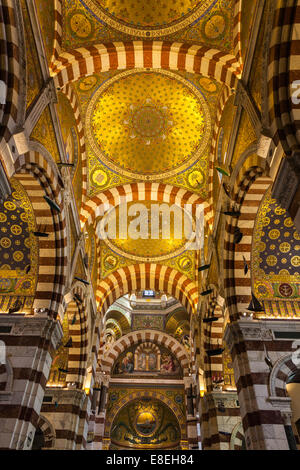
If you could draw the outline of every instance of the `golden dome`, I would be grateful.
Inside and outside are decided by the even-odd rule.
[[[176,175],[179,171],[183,171],[198,160],[207,143],[210,136],[211,128],[209,109],[201,93],[193,86],[180,77],[170,72],[158,71],[154,73],[130,71],[122,73],[109,81],[95,93],[87,110],[86,129],[90,144],[95,154],[106,166],[124,176],[146,180],[155,180]]]
[[[150,0],[146,1],[136,0],[85,0],[85,4],[97,19],[118,30],[128,34],[150,37],[159,35],[170,34],[186,27],[205,16],[211,9],[215,2],[211,0]]]

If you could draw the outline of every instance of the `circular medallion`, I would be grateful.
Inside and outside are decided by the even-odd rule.
[[[27,248],[29,249],[31,247],[32,243],[30,238],[26,238],[24,242],[24,243],[26,247]]]
[[[92,24],[84,14],[80,13],[76,13],[71,16],[70,21],[70,27],[73,33],[77,36],[82,39],[86,39],[87,38],[91,35],[92,31]]]
[[[136,428],[139,433],[145,436],[149,436],[149,435],[153,434],[157,426],[157,420],[153,413],[152,413],[148,411],[144,411],[137,416],[136,423]]]
[[[80,91],[85,92],[89,91],[96,85],[97,81],[97,77],[93,76],[89,76],[84,78],[79,82],[79,87]]]
[[[22,228],[18,225],[12,225],[11,228],[11,233],[17,236],[21,234],[22,232]]]
[[[284,225],[289,228],[294,226],[294,222],[293,221],[290,217],[288,218],[284,221]]]
[[[226,26],[226,18],[222,15],[218,13],[214,13],[208,20],[206,20],[203,26],[203,33],[206,38],[212,40],[217,40],[221,39],[225,30]]]
[[[190,258],[186,256],[185,256],[181,258],[180,259],[178,262],[178,266],[184,271],[186,271],[190,269],[192,265],[192,262]]]
[[[280,251],[283,253],[288,253],[290,251],[291,247],[291,245],[289,243],[285,242],[283,243],[281,243],[280,246]]]
[[[24,255],[21,251],[17,251],[13,253],[13,258],[15,262],[20,262],[24,259]]]
[[[217,87],[215,83],[211,80],[208,78],[204,77],[199,80],[199,82],[201,87],[206,91],[210,93],[214,93],[217,91]]]
[[[295,240],[300,240],[300,233],[299,235],[298,231],[295,231],[293,235]]]
[[[275,210],[276,215],[284,215],[286,212],[286,210],[280,207],[276,207]]]
[[[284,283],[279,286],[279,290],[280,294],[284,297],[291,297],[293,293],[293,289],[292,286],[286,283]]]
[[[98,186],[104,186],[107,184],[108,178],[107,174],[102,170],[101,169],[97,169],[92,172],[92,176],[91,176],[93,183],[97,185]]]
[[[27,221],[28,223],[28,218],[26,213],[24,212],[22,212],[20,217],[22,221],[26,223]]]
[[[268,226],[270,223],[270,218],[268,217],[264,217],[262,222],[264,227]]]
[[[0,213],[0,221],[1,223],[5,223],[7,221],[7,217],[4,213]]]
[[[267,263],[268,265],[274,267],[272,266],[276,266],[277,262],[277,257],[272,255],[271,255],[267,257]]]
[[[138,0],[122,0],[122,2],[117,2],[113,0],[85,0],[86,6],[99,21],[123,33],[140,37],[152,38],[175,33],[180,30],[187,27],[195,21],[205,17],[215,3],[213,0],[190,0],[172,1],[166,0],[162,2],[159,0],[149,0],[146,2]]]
[[[204,176],[202,172],[200,170],[196,170],[194,171],[188,175],[188,182],[190,186],[194,189],[199,188],[203,185],[204,180]]]
[[[16,209],[16,205],[14,203],[10,201],[8,201],[4,202],[4,204],[5,209],[6,209],[10,211],[14,211]]]
[[[86,122],[86,133],[93,151],[100,161],[114,172],[126,177],[147,181],[154,181],[159,179],[172,177],[188,168],[201,158],[202,153],[209,141],[211,134],[211,119],[208,105],[200,92],[190,83],[170,72],[162,70],[150,73],[143,71],[126,71],[112,78],[96,91],[88,107]]]
[[[278,239],[280,236],[280,231],[276,229],[274,229],[269,232],[269,237],[273,240]]]
[[[291,261],[292,265],[295,267],[299,267],[300,265],[300,256],[294,256]]]
[[[3,238],[1,238],[0,243],[1,247],[7,249],[11,246],[11,240],[9,238],[5,237]]]
[[[116,257],[111,255],[107,255],[104,260],[104,264],[107,270],[108,269],[114,269],[117,265],[118,261]]]

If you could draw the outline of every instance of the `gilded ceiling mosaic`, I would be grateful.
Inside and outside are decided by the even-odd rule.
[[[119,1],[109,0],[63,0],[63,19],[64,23],[63,48],[64,50],[98,42],[107,42],[115,40],[152,39],[167,39],[173,41],[177,41],[208,44],[220,49],[232,52],[234,47],[233,42],[233,0],[151,0],[147,2],[126,0]]]
[[[292,220],[286,210],[281,208],[271,196],[271,190],[269,190],[264,199],[259,210],[255,230],[255,236],[252,257],[252,267],[254,274],[255,284],[254,282],[255,293],[259,298],[266,299],[278,298],[287,300],[300,298],[300,236],[295,227]]]
[[[108,230],[108,237],[103,241],[110,249],[119,255],[136,261],[145,262],[158,262],[177,257],[186,251],[189,245],[185,234],[190,234],[193,230],[193,219],[186,213],[186,218],[179,206],[171,206],[167,204],[165,206],[169,212],[170,217],[165,217],[163,222],[161,214],[159,220],[160,224],[159,229],[155,236],[151,235],[156,227],[152,220],[151,211],[152,208],[158,207],[157,201],[140,201],[142,205],[140,211],[138,221],[137,232],[141,234],[141,238],[135,239],[129,236],[129,230],[133,221],[137,219],[136,209],[137,207],[136,202],[128,203],[125,208],[119,206],[106,215],[102,221],[100,226],[107,226],[111,227],[111,238]],[[121,230],[119,221],[124,210],[128,216],[128,226],[125,234]],[[164,226],[170,219],[170,225]],[[179,220],[181,220],[181,228],[179,225]]]
[[[34,215],[32,206],[24,189],[20,183],[15,179],[11,179],[12,193],[0,206],[0,307],[2,311],[6,311],[17,304],[21,304],[23,311],[29,311],[32,304],[35,291],[38,266],[38,242],[32,233],[36,228]]]
[[[126,71],[106,82],[93,96],[87,109],[86,118],[86,134],[90,145],[94,153],[102,163],[113,171],[127,177],[143,180],[150,180],[165,179],[185,170],[200,158],[209,141],[211,134],[211,118],[208,105],[202,94],[192,85],[170,72],[153,73],[130,71]],[[203,184],[204,175],[199,175],[199,184]]]
[[[64,386],[66,385],[66,372],[62,372],[68,368],[69,349],[63,346],[70,340],[71,337],[69,333],[69,322],[68,315],[65,315],[62,325],[63,331],[63,336],[59,348],[55,351],[53,355],[51,368],[48,379],[47,386],[55,386],[59,385]]]
[[[86,147],[88,166],[88,194],[92,196],[106,189],[136,180],[157,180],[183,187],[198,193],[205,199],[207,195],[207,176],[211,137],[211,123],[215,115],[222,86],[214,80],[183,72],[175,73],[159,71],[151,74],[145,70],[124,72],[114,71],[86,77],[78,81],[75,86],[87,132]],[[190,126],[190,113],[192,113],[195,128]],[[145,123],[149,129],[145,132]],[[129,87],[131,92],[127,94]]]
[[[119,255],[112,249],[102,240],[100,251],[100,275],[102,279],[107,276],[117,269],[134,264],[138,261],[133,260],[130,256],[126,255],[127,257]],[[184,251],[182,254],[168,259],[168,255],[160,262],[165,265],[169,266],[181,272],[194,281],[195,277],[195,261],[196,263],[195,251]],[[159,245],[160,241],[156,240],[156,244]]]
[[[169,408],[162,402],[158,400],[149,400],[141,398],[130,403],[124,406],[114,420],[111,428],[110,437],[113,444],[128,448],[133,447],[136,449],[148,448],[163,449],[175,447],[179,444],[181,436],[181,432],[179,424],[175,416]]]

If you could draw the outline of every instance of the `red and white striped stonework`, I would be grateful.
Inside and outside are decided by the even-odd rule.
[[[241,423],[240,411],[237,394],[229,392],[212,392],[206,394],[200,401],[200,418],[202,438],[202,446],[203,450],[230,450],[231,435],[235,427]]]
[[[204,324],[203,332],[204,354],[205,354],[204,358],[206,387],[209,392],[213,390],[213,376],[223,376],[223,356],[217,356],[209,357],[206,353],[207,350],[213,349],[217,349],[218,347],[222,347],[224,328],[224,318],[222,309],[216,304],[216,298],[212,298],[209,302],[208,310],[206,316],[208,318],[214,316],[218,318],[218,321],[212,323]]]
[[[0,449],[19,449],[30,450],[32,445],[35,432],[38,422],[46,385],[50,370],[52,360],[51,356],[62,336],[62,330],[58,321],[45,317],[36,317],[16,315],[2,315],[0,319],[0,325],[2,329],[6,327],[10,332],[0,334],[0,341],[5,342],[6,375],[6,384],[1,392],[0,417]]]
[[[211,206],[198,195],[185,189],[161,183],[141,182],[137,183],[128,184],[107,190],[88,200],[82,207],[80,218],[82,227],[88,224],[94,223],[98,216],[103,215],[103,211],[111,206],[117,207],[122,203],[128,203],[136,201],[155,201],[170,204],[175,204],[181,207],[187,205],[191,205],[193,216],[196,212],[197,206],[203,207],[205,220],[210,228],[212,227],[213,215]]]
[[[243,448],[245,438],[242,424],[240,421],[235,427],[232,432],[230,442],[230,450],[236,450],[240,451],[244,449]]]
[[[72,339],[72,346],[69,350],[68,363],[67,370],[69,371],[66,378],[66,383],[75,383],[78,388],[82,388],[84,378],[86,373],[86,369],[88,349],[88,328],[85,307],[74,302],[71,302],[68,306],[66,315],[68,315],[69,329],[69,334]],[[73,321],[75,315],[76,321]]]
[[[87,176],[88,172],[85,139],[84,129],[81,117],[80,106],[78,102],[77,96],[73,88],[73,86],[70,82],[63,91],[68,98],[73,111],[76,124],[78,138],[79,144],[79,151],[81,160],[82,174],[82,203],[84,203],[86,199],[87,195],[87,182],[88,178]]]
[[[189,375],[190,361],[186,349],[173,337],[163,332],[152,330],[142,330],[138,331],[132,332],[122,337],[114,343],[101,360],[101,371],[110,374],[117,359],[124,351],[132,346],[140,344],[151,343],[161,345],[170,350],[175,356],[179,362],[183,371],[184,378]]]
[[[295,82],[300,81],[300,57],[299,46],[300,24],[300,4],[299,0],[279,0],[276,2],[269,56],[268,81],[269,93],[269,114],[273,139],[277,145],[281,143],[285,153],[288,157],[292,157],[293,151],[299,151],[300,147],[300,132],[299,128],[300,118],[300,112],[299,93],[299,86]]]
[[[49,234],[48,238],[39,238],[39,268],[35,299],[33,309],[46,308],[55,318],[59,313],[63,315],[62,308],[62,304],[64,288],[66,281],[67,253],[67,243],[65,214],[64,207],[60,213],[52,211],[43,196],[47,195],[57,201],[59,205],[61,202],[61,197],[56,199],[47,180],[46,174],[37,165],[30,167],[30,173],[23,167],[15,177],[22,185],[26,191],[33,207],[37,228]]]
[[[224,274],[225,278],[224,283],[227,306],[230,312],[230,317],[234,320],[238,318],[240,314],[244,312],[251,300],[251,254],[254,226],[257,213],[262,200],[272,182],[270,178],[262,176],[263,169],[255,167],[246,172],[242,181],[239,186],[239,190],[235,197],[236,204],[242,215],[238,219],[229,217],[228,216],[225,228],[226,232],[224,244],[225,253],[224,260]],[[242,241],[237,245],[233,243],[234,235],[234,231],[237,226],[243,234]],[[249,271],[247,275],[244,274],[244,257],[249,267]]]
[[[284,427],[291,424],[286,422],[286,415],[291,415],[291,399],[287,396],[286,385],[288,377],[297,370],[292,355],[295,341],[293,337],[300,332],[300,321],[295,320],[287,322],[283,320],[266,320],[262,321],[245,319],[229,324],[225,334],[225,340],[231,352],[243,426],[247,450],[290,450]],[[290,335],[292,339],[277,339],[281,332],[286,338]]]
[[[122,70],[140,68],[148,68],[186,71],[192,73],[197,73],[214,79],[232,88],[236,88],[237,82],[241,75],[241,65],[235,56],[206,46],[193,45],[175,42],[159,41],[130,41],[126,42],[112,42],[108,44],[97,44],[87,47],[82,47],[62,53],[51,66],[51,73],[58,88],[62,88],[70,82],[75,81],[85,76],[112,70]]]
[[[165,292],[178,300],[186,309],[191,314],[196,312],[198,300],[198,289],[195,283],[179,272],[166,266],[147,263],[143,264],[133,265],[123,268],[117,270],[105,278],[101,282],[97,287],[96,300],[99,306],[99,313],[104,314],[107,310],[117,299],[130,292],[137,290],[143,290],[148,289]]]
[[[47,388],[45,393],[46,401],[43,402],[41,410],[42,415],[47,419],[55,431],[55,450],[74,450],[84,448],[86,444],[87,429],[85,425],[86,413],[88,398],[83,390],[73,389],[64,389],[60,390]]]
[[[7,143],[15,131],[18,124],[19,112],[20,83],[21,69],[21,60],[19,46],[19,39],[18,22],[15,10],[15,2],[12,0],[2,0],[0,6],[1,43],[0,54],[0,79],[6,84],[6,96],[3,104],[0,105],[0,142],[2,137]]]
[[[51,423],[42,415],[40,415],[39,418],[38,422],[37,427],[43,434],[44,439],[44,443],[43,450],[47,450],[52,449],[55,447],[55,440],[56,438],[55,431]]]
[[[241,44],[241,30],[242,26],[241,23],[242,11],[242,7],[243,5],[242,0],[235,0],[234,9],[234,15],[233,34],[233,38],[234,50],[236,58],[238,59],[240,63],[242,63]]]

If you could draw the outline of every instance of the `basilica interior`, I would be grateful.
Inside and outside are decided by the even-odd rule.
[[[300,0],[0,0],[0,450],[230,450],[300,450]]]

